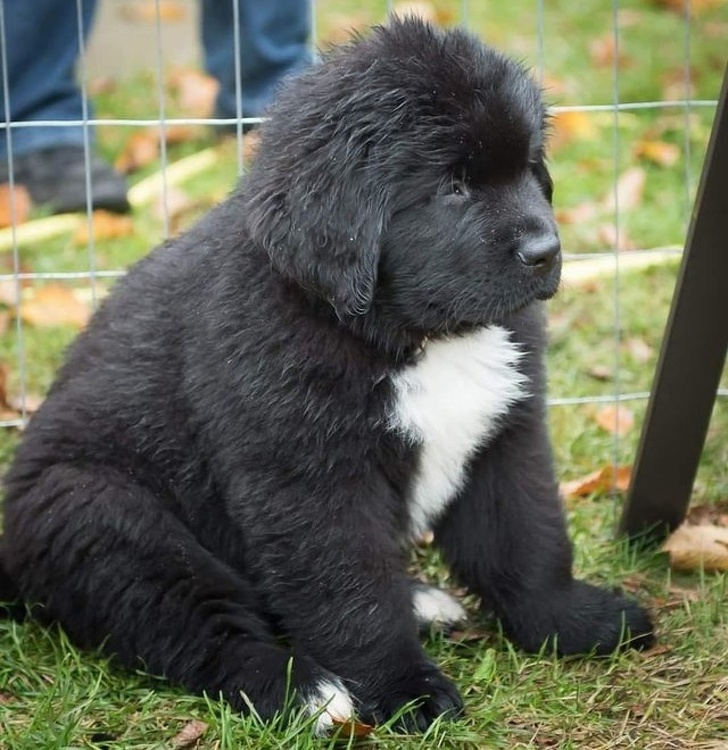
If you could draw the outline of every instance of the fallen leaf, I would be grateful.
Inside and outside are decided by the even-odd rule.
[[[23,395],[16,395],[8,396],[8,405],[15,412],[20,413],[33,414],[38,410],[44,401],[44,397],[38,394],[26,393]]]
[[[669,70],[663,74],[661,78],[662,84],[661,98],[668,101],[673,100],[681,100],[694,97],[696,92],[696,74],[694,70],[687,71],[684,66]]]
[[[13,307],[17,304],[19,291],[19,286],[15,279],[2,279],[0,282],[0,304],[10,307]]]
[[[38,327],[48,327],[66,325],[81,328],[86,325],[91,313],[90,306],[80,301],[71,288],[57,284],[49,285],[28,290],[19,307],[19,313],[22,320],[30,325]]]
[[[595,202],[585,202],[576,206],[570,208],[560,209],[555,212],[555,217],[558,222],[564,224],[581,224],[592,220],[598,216],[602,210]]]
[[[688,12],[692,15],[710,10],[719,7],[725,0],[689,0],[686,6],[686,0],[653,0],[657,5],[661,6],[670,11],[677,13],[684,18],[686,11],[686,7]]]
[[[102,210],[95,210],[92,218],[93,232],[93,237],[95,241],[120,238],[134,235],[134,223],[130,217]],[[74,232],[73,241],[78,247],[88,244],[90,237],[89,222],[82,222]]]
[[[611,248],[616,248],[618,252],[624,252],[636,249],[636,243],[630,238],[624,225],[621,223],[618,229],[612,222],[607,224],[601,224],[596,231],[598,242]]]
[[[118,8],[119,15],[126,20],[133,23],[146,23],[151,24],[156,23],[158,17],[161,22],[178,22],[185,21],[188,17],[188,11],[187,4],[177,0],[137,0],[133,2],[123,2]]]
[[[32,205],[29,193],[23,185],[14,182],[12,192],[9,183],[4,183],[0,185],[0,227],[8,227],[13,225],[17,226],[28,220]]]
[[[594,413],[594,419],[601,428],[612,434],[623,436],[627,434],[633,429],[635,420],[633,412],[623,405],[610,404],[600,409]]]
[[[612,368],[605,365],[595,365],[586,370],[586,374],[590,377],[601,382],[607,382],[613,380],[614,376]]]
[[[612,465],[608,465],[589,474],[567,482],[561,483],[560,492],[564,498],[569,499],[597,494],[611,493],[614,489],[623,493],[628,489],[631,478],[631,466],[620,466],[616,468]]]
[[[438,24],[438,16],[437,11],[433,4],[429,2],[395,2],[392,8],[392,14],[401,18],[410,17],[415,17],[434,24]]]
[[[657,644],[642,652],[642,657],[651,657],[665,654],[669,653],[673,650],[673,646],[670,644]]]
[[[669,167],[673,166],[678,162],[681,152],[679,147],[675,144],[664,141],[654,140],[637,142],[633,152],[636,158],[641,158],[663,167]]]
[[[119,171],[126,174],[152,163],[159,157],[159,139],[156,130],[146,130],[134,132],[126,143],[121,153],[115,161],[113,166]]]
[[[113,93],[117,88],[118,84],[116,79],[110,76],[93,78],[88,82],[86,90],[88,96],[91,98],[101,95]]]
[[[617,180],[615,190],[608,193],[603,202],[606,210],[614,210],[617,206],[620,211],[626,211],[639,207],[642,202],[646,180],[646,173],[644,169],[640,167],[632,167],[624,172]]]
[[[686,518],[686,522],[693,525],[714,525],[724,527],[728,527],[728,501],[706,505],[694,506],[689,509]]]
[[[645,364],[653,358],[654,354],[654,350],[643,338],[637,337],[630,337],[624,341],[623,347],[635,362],[641,364]]]
[[[214,78],[196,69],[178,69],[171,74],[168,80],[169,86],[176,95],[180,107],[184,113],[202,117],[206,117],[212,114],[220,83]]]
[[[198,743],[208,728],[208,724],[198,720],[190,720],[171,740],[172,747],[176,750],[181,750],[192,747]]]
[[[489,637],[489,633],[473,628],[463,630],[453,630],[445,633],[445,637],[451,642],[464,644],[474,642],[481,642]]]
[[[661,550],[669,553],[671,567],[677,570],[685,570],[690,571],[702,569],[709,571],[728,571],[728,528],[711,525],[690,525],[684,523],[673,532],[663,545]]]
[[[602,37],[594,40],[589,44],[590,57],[595,66],[600,67],[613,67],[617,53],[617,47],[614,36],[611,32]],[[620,50],[617,62],[617,66],[620,68],[626,67],[630,61],[628,57]]]
[[[11,703],[17,700],[16,696],[9,692],[4,690],[0,690],[0,705],[6,705]]]
[[[589,114],[581,111],[556,112],[550,119],[550,131],[549,144],[552,149],[557,149],[575,140],[592,140],[596,138],[599,131]]]
[[[342,720],[332,717],[332,722],[334,726],[338,731],[339,738],[350,737],[365,737],[371,734],[374,730],[374,726],[350,719],[346,720]]]

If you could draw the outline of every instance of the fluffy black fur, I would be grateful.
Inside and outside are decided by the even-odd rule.
[[[393,396],[392,376],[417,359],[424,343],[494,324],[507,327],[526,353],[520,363],[532,395],[512,408],[498,435],[469,462],[466,484],[436,523],[436,540],[455,575],[499,617],[508,636],[529,651],[551,641],[561,654],[613,651],[629,634],[633,646],[651,643],[651,623],[636,603],[575,579],[544,419],[544,327],[540,304],[557,290],[560,263],[544,153],[545,112],[538,89],[520,67],[461,31],[440,32],[411,19],[393,24],[336,51],[285,89],[273,106],[252,171],[236,192],[190,232],[154,251],[125,276],[73,346],[48,398],[31,422],[7,478],[2,559],[7,579],[43,618],[59,622],[80,647],[101,646],[131,668],[141,666],[195,691],[221,694],[244,711],[243,690],[264,718],[282,707],[290,657],[293,686],[303,698],[332,673],[344,680],[364,718],[386,719],[408,700],[421,699],[413,721],[423,729],[439,714],[460,712],[461,698],[420,647],[405,568],[409,485],[417,465],[418,447],[387,426]]]

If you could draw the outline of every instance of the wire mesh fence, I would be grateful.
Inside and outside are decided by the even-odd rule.
[[[0,428],[22,428],[32,411],[34,395],[48,386],[47,347],[60,351],[73,332],[38,338],[21,310],[24,298],[44,284],[70,285],[93,308],[131,259],[176,231],[174,201],[179,181],[175,166],[184,161],[186,178],[203,180],[209,194],[219,197],[245,169],[259,114],[248,112],[243,65],[245,40],[241,36],[249,0],[230,0],[235,68],[230,84],[236,104],[233,116],[182,108],[170,92],[170,58],[180,55],[173,26],[193,26],[211,3],[178,2],[105,0],[104,12],[88,49],[89,0],[73,0],[82,116],[60,119],[14,118],[8,26],[14,3],[0,2],[0,30],[4,121],[0,123],[8,175],[7,226],[0,231],[2,303],[7,313],[1,356],[11,389],[18,393],[12,410],[3,410]],[[446,24],[459,24],[526,62],[542,82],[554,116],[554,170],[558,192],[566,184],[564,203],[557,205],[568,263],[590,263],[609,274],[612,360],[608,382],[588,394],[554,390],[549,402],[554,408],[645,401],[650,393],[624,377],[623,281],[625,272],[651,258],[679,257],[690,218],[695,189],[725,60],[724,41],[728,36],[728,12],[724,3],[658,2],[554,2],[515,0],[505,6],[473,0],[409,4],[406,8]],[[14,174],[14,144],[21,132],[48,128],[63,131],[70,126],[81,128],[87,199],[85,211],[66,222],[37,213],[24,217]],[[90,199],[92,154],[97,147],[116,155],[135,134],[152,130],[159,136],[153,158],[132,181],[130,200],[135,207],[155,202],[154,216],[136,219],[139,246],[129,253],[119,252],[99,230]],[[330,42],[343,41],[350,27],[364,27],[406,7],[390,0],[362,6],[347,0],[318,0],[307,4],[311,58]],[[104,56],[104,41],[117,38],[119,14],[132,12],[148,32],[143,50],[131,37],[123,45],[148,63],[117,70]],[[132,82],[105,93],[98,71],[100,59],[121,82],[126,74]],[[205,128],[186,143],[175,145],[175,135],[181,128]],[[654,190],[643,198],[645,163],[649,161]],[[620,430],[613,434],[615,464],[621,460]],[[222,129],[230,133],[223,147],[214,138]],[[660,190],[668,175],[680,189]],[[200,51],[185,50],[189,59],[199,58]],[[630,174],[640,185],[630,188]],[[642,212],[646,201],[656,204]],[[90,102],[99,98],[95,112]]]

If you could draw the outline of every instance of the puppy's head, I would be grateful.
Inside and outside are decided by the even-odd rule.
[[[266,248],[277,271],[331,302],[340,316],[362,314],[374,306],[400,325],[428,333],[496,322],[537,299],[544,299],[556,292],[560,270],[560,246],[551,208],[552,184],[544,162],[545,109],[538,89],[520,66],[461,31],[440,32],[417,20],[398,21],[331,53],[322,65],[298,78],[283,91],[270,112],[254,167],[246,182],[248,223],[255,239]]]

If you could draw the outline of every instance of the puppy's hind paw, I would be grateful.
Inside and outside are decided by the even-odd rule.
[[[456,599],[446,592],[434,586],[418,582],[412,582],[412,595],[414,615],[420,630],[427,631],[431,626],[449,630],[466,620],[467,616],[465,610]]]
[[[306,714],[316,717],[314,731],[317,736],[325,736],[336,724],[352,719],[354,712],[354,704],[351,696],[342,683],[337,677],[331,676],[331,678],[318,680],[310,689],[301,690],[301,700]]]

